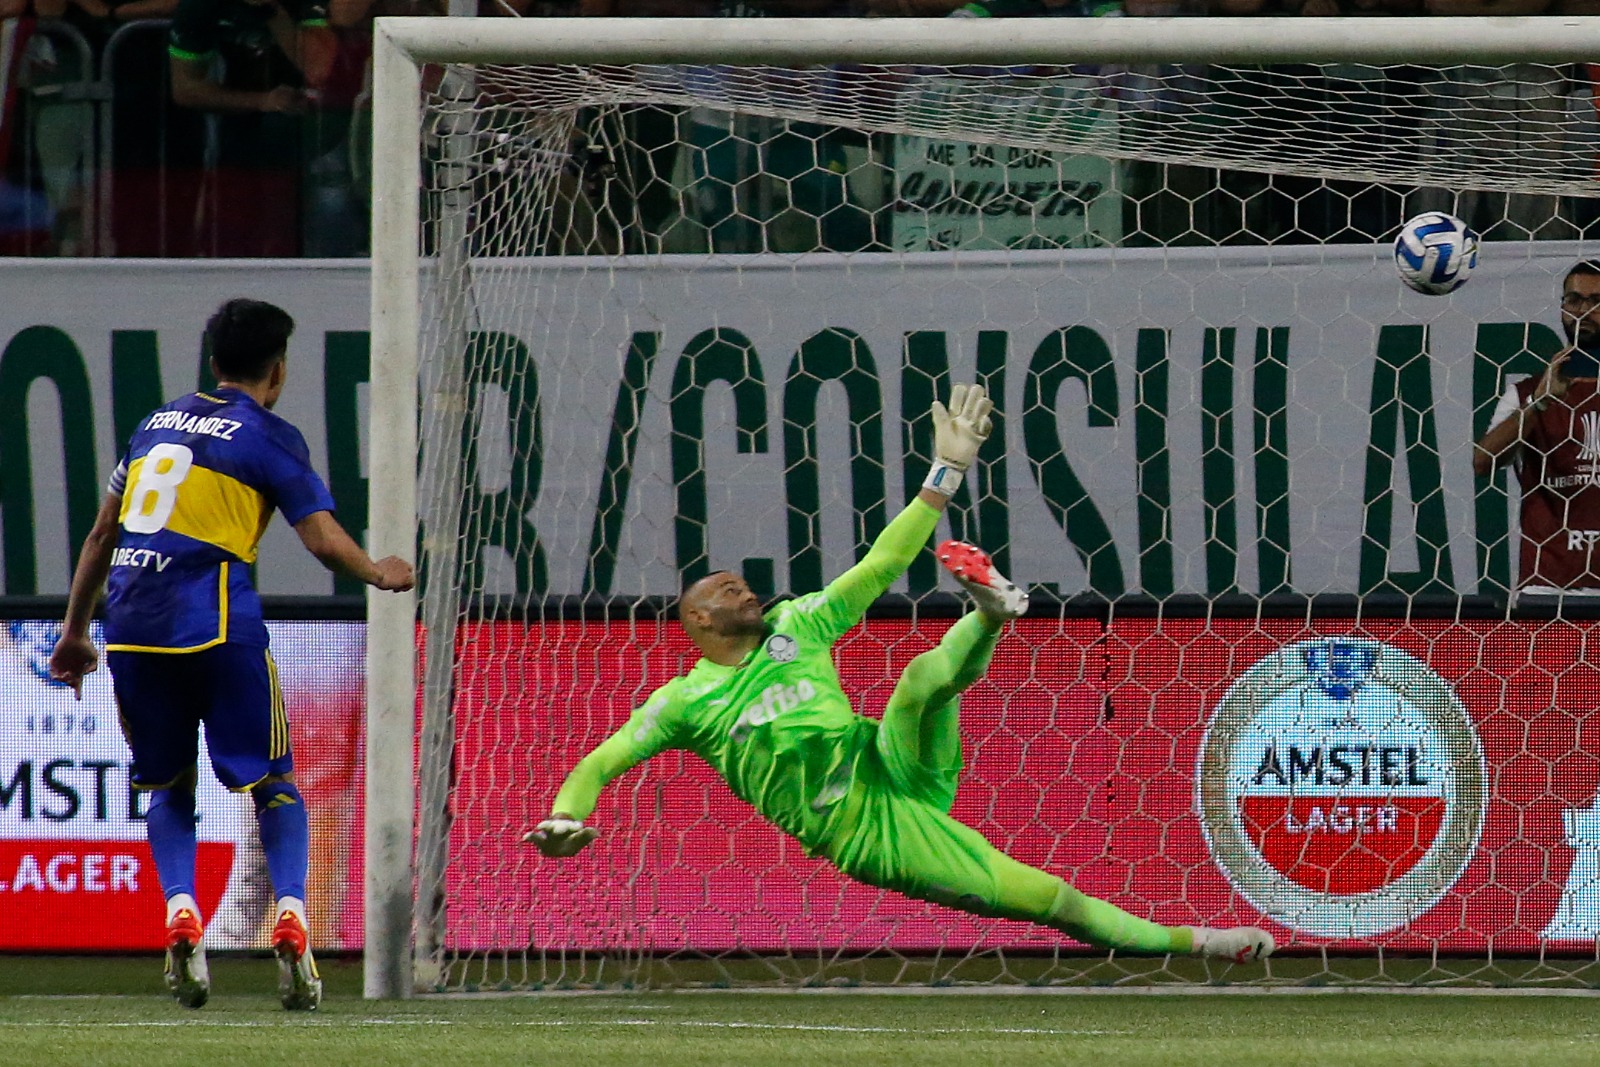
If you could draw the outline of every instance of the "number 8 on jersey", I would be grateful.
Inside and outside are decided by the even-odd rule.
[[[144,458],[137,481],[129,488],[124,527],[131,533],[152,534],[161,531],[170,519],[177,502],[177,488],[187,477],[193,465],[194,455],[191,449],[181,444],[163,443],[153,446]]]

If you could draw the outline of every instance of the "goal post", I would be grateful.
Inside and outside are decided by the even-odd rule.
[[[424,989],[641,982],[641,960],[711,983],[751,972],[790,982],[953,976],[947,956],[996,981],[1059,981],[1060,938],[963,918],[950,924],[846,885],[757,824],[689,763],[616,784],[610,814],[638,820],[566,887],[540,880],[516,840],[571,762],[689,660],[662,613],[683,578],[735,567],[765,594],[805,593],[853,559],[903,497],[928,442],[916,419],[948,382],[976,374],[998,396],[1002,439],[952,510],[950,532],[979,534],[1046,603],[1003,644],[977,709],[968,814],[1020,856],[1155,908],[1162,922],[1268,919],[1294,933],[1300,953],[1276,977],[1346,980],[1326,959],[1367,939],[1414,962],[1379,970],[1384,980],[1435,981],[1452,955],[1515,956],[1492,980],[1559,981],[1593,925],[1587,871],[1600,855],[1577,760],[1508,740],[1545,714],[1484,698],[1506,653],[1515,510],[1499,482],[1476,486],[1463,462],[1505,380],[1553,354],[1549,303],[1563,263],[1590,254],[1582,240],[1522,242],[1454,298],[1403,301],[1378,233],[1286,244],[1249,230],[1266,199],[1356,201],[1346,182],[1409,205],[1412,190],[1497,194],[1510,224],[1513,197],[1591,198],[1598,164],[1579,93],[1516,88],[1600,52],[1600,18],[851,20],[381,19],[374,35],[369,551],[419,557],[419,595],[368,595],[365,863],[365,995],[400,998]],[[1499,888],[1473,858],[1520,810],[1489,783],[1520,760],[1541,760],[1553,784],[1535,798],[1572,876],[1532,887],[1549,923],[1478,929]],[[851,696],[880,708],[893,673],[940,632],[955,602],[921,563],[896,591],[901,617],[871,624],[840,658]],[[1303,686],[1344,707],[1367,682],[1406,709],[1340,749],[1307,719],[1273,732],[1272,701]],[[1038,188],[986,187],[931,146],[947,142],[1042,164]],[[1147,221],[1159,203],[1192,206],[1231,197],[1248,240]],[[665,188],[723,206],[683,229],[641,223],[643,200]],[[899,158],[884,202],[856,205],[857,181],[889,143],[930,163],[919,176]],[[1158,188],[1134,194],[1117,168],[1067,180],[1070,155],[1163,167]],[[1179,168],[1223,168],[1265,176],[1247,190],[1175,185]],[[1560,710],[1573,699],[1527,655],[1505,669]],[[1584,628],[1559,616],[1524,630],[1580,659]],[[849,251],[828,250],[823,234],[853,211],[870,235]],[[700,855],[653,823],[701,826],[718,844]],[[769,232],[789,224],[819,235],[814,247],[771,251]],[[1504,94],[1460,89],[1480,67],[1513,87]],[[1327,793],[1296,791],[1294,774],[1346,777]],[[1562,735],[1586,761],[1600,740],[1574,726]],[[1345,789],[1366,759],[1388,786]],[[1347,611],[1321,626],[1314,598],[1343,598]],[[1019,203],[1022,230],[986,224]],[[641,114],[671,136],[646,143]],[[1087,217],[1106,189],[1104,230]],[[1135,975],[1114,960],[1096,981]],[[1103,449],[1098,470],[1072,456]]]
[[[421,106],[419,64],[380,30],[375,39],[373,145],[371,356],[368,432],[371,487],[366,544],[373,558],[395,555],[412,558],[417,542],[416,480],[419,307],[419,198]],[[414,832],[415,593],[388,594],[369,588],[367,595],[364,834],[364,995],[369,998],[408,997],[413,989],[412,933],[414,922],[413,852]]]

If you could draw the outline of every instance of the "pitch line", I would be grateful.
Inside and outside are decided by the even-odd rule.
[[[462,1020],[395,1018],[381,1019],[323,1019],[296,1020],[294,1026],[320,1028],[404,1026],[466,1026],[543,1028],[560,1029],[622,1027],[647,1028],[677,1028],[859,1034],[993,1036],[1133,1036],[1135,1030],[1025,1027],[960,1028],[938,1027],[921,1028],[737,1021],[627,1019],[599,1020]],[[0,1029],[142,1029],[146,1028],[281,1029],[283,1022],[259,1020],[208,1020],[199,1018],[144,1021],[0,1021]]]
[[[1407,997],[1458,996],[1502,998],[1537,997],[1600,999],[1600,988],[1561,986],[1550,987],[1351,985],[1297,985],[1265,986],[1174,983],[1150,986],[1097,986],[1075,985],[1043,986],[929,986],[881,986],[867,985],[786,987],[651,988],[646,990],[628,988],[452,991],[426,994],[418,1000],[434,999],[467,1001],[497,999],[625,999],[643,994],[659,998],[694,997],[738,998],[763,996],[841,998],[868,997],[1160,997],[1219,997],[1390,996]]]
[[[1022,1027],[960,1028],[926,1027],[895,1027],[773,1023],[733,1021],[685,1020],[614,1020],[610,1021],[590,1021],[589,1025],[665,1026],[672,1027],[744,1030],[792,1031],[854,1034],[961,1035],[1126,1036],[1131,1036],[1135,1031],[1106,1029],[1069,1029]],[[554,1021],[530,1021],[515,1025],[559,1026],[568,1024]]]

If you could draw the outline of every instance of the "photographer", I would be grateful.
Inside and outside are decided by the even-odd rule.
[[[1563,279],[1560,316],[1569,345],[1553,358],[1543,374],[1508,385],[1491,421],[1491,427],[1477,444],[1473,459],[1474,472],[1483,477],[1507,462],[1514,463],[1521,489],[1520,594],[1547,595],[1600,594],[1600,564],[1594,549],[1600,538],[1600,378],[1600,261],[1586,260],[1575,264]]]

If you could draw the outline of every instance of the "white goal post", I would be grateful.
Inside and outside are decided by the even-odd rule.
[[[452,167],[450,119],[424,119],[422,70],[431,65],[502,65],[558,67],[573,75],[572,106],[581,103],[583,68],[641,64],[805,68],[834,65],[983,67],[1186,64],[1412,66],[1571,64],[1600,57],[1600,18],[1305,19],[912,19],[885,21],[818,19],[378,19],[374,32],[369,552],[413,557],[419,545],[419,497],[420,341],[428,331],[425,307],[450,306],[452,281],[473,269],[463,234],[451,230],[449,191],[426,262],[422,252],[424,133],[442,143],[433,166]],[[369,592],[367,600],[365,819],[365,994],[370,998],[407,997],[438,982],[434,921],[415,888],[418,865],[436,862],[425,853],[444,848],[442,840],[417,840],[415,779],[419,685],[450,701],[449,661],[430,659],[438,675],[424,679],[418,657],[418,596]],[[1491,159],[1466,163],[1456,186],[1582,195],[1596,165],[1591,153],[1587,167],[1564,158],[1528,170]],[[1243,160],[1271,173],[1273,148],[1237,142],[1207,147],[1203,138],[1192,144],[1153,147],[1150,159],[1216,164]],[[1439,176],[1423,163],[1355,160],[1350,174],[1363,180],[1423,183]],[[447,475],[445,480],[426,540],[458,526]],[[447,649],[454,644],[455,603],[422,620]],[[452,547],[424,540],[422,553],[436,566],[455,567]],[[466,326],[457,322],[437,344],[465,345]],[[1305,174],[1338,175],[1337,165],[1320,161],[1300,167]],[[439,293],[425,301],[420,281],[431,268]],[[447,422],[441,439],[455,449],[461,426]],[[451,372],[445,369],[429,388],[449,394]],[[429,400],[448,420],[450,401]],[[894,415],[885,413],[890,435],[899,435]],[[894,508],[898,490],[892,477],[888,496]],[[820,121],[840,120],[823,105]],[[457,382],[454,403],[467,404]],[[596,90],[614,89],[598,76]],[[499,846],[519,848],[510,835]]]

